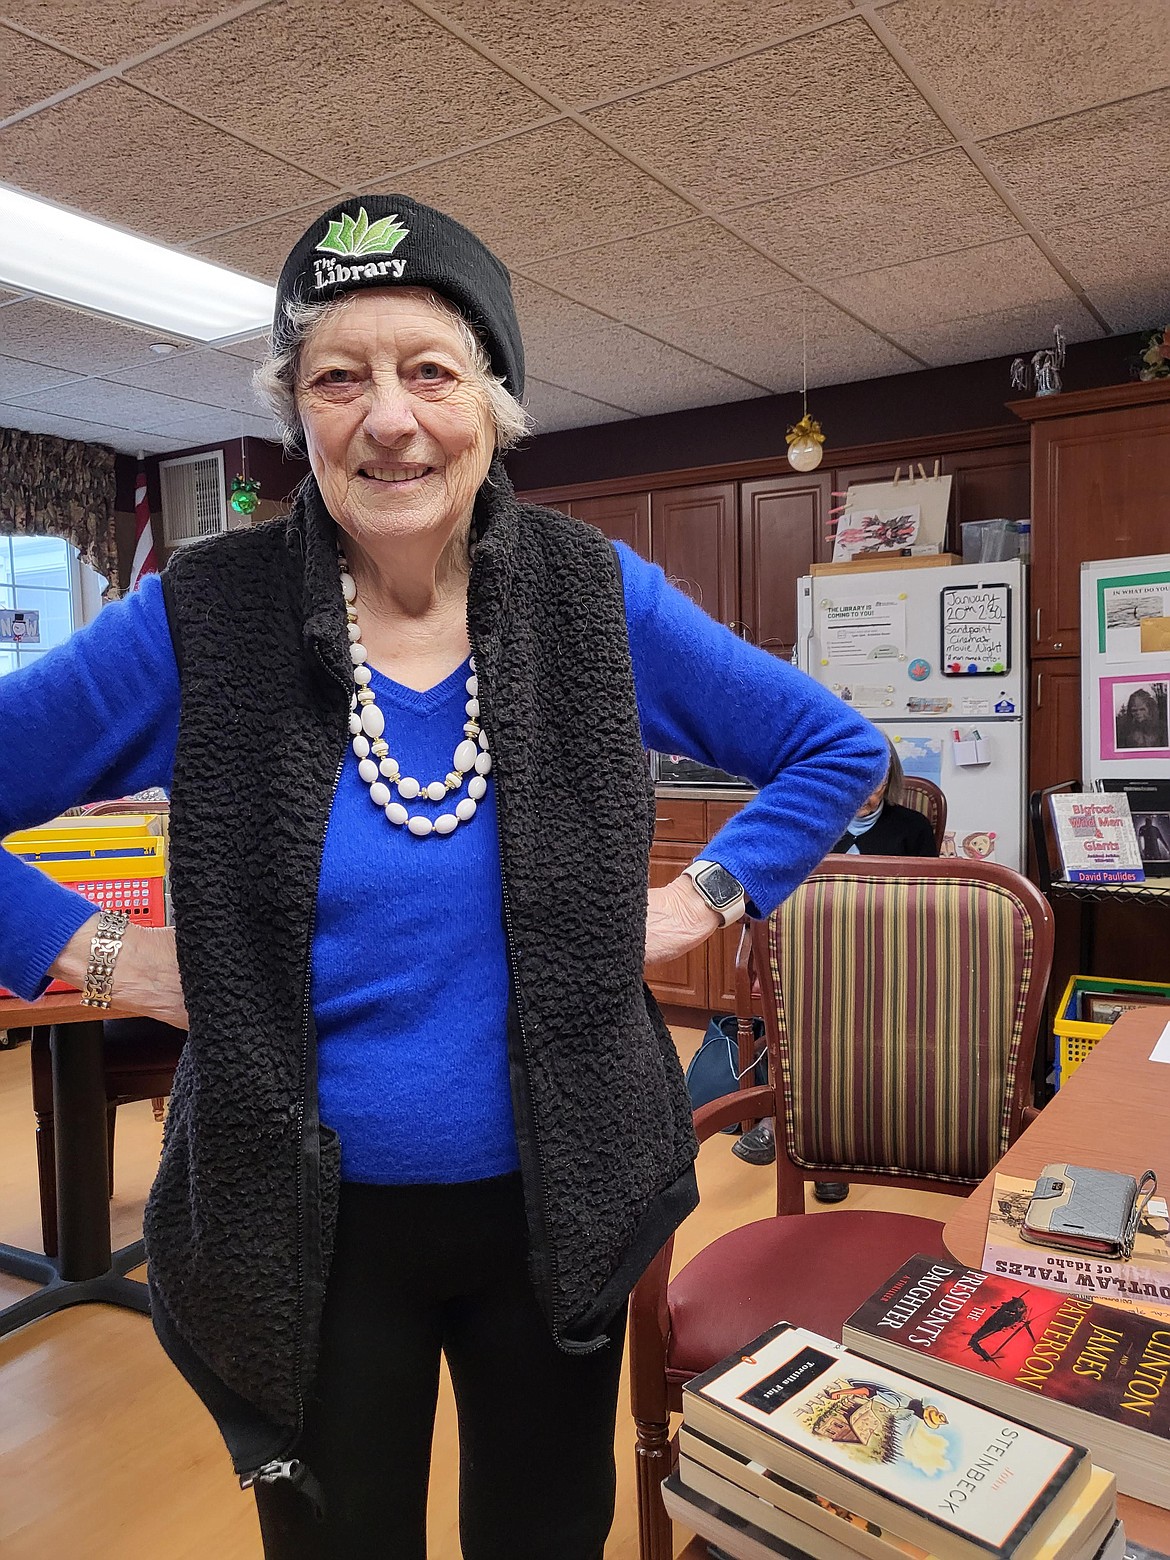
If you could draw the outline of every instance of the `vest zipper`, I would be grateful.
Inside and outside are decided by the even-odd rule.
[[[287,1456],[298,1444],[303,1434],[305,1413],[302,1369],[304,1318],[304,1190],[303,1151],[305,1104],[311,1008],[311,949],[316,915],[317,893],[315,888],[308,929],[301,1036],[301,1082],[297,1103],[297,1140],[299,1157],[297,1184],[297,1242],[298,1354],[296,1388],[297,1402],[297,1429],[282,1455],[238,1477],[241,1488],[246,1489],[257,1483],[269,1484],[287,1480],[295,1486],[301,1482],[304,1466],[298,1459]],[[337,763],[330,798],[327,819],[338,791],[348,745],[348,741]],[[349,695],[347,685],[329,669],[316,644],[316,655],[325,673]],[[317,863],[316,883],[318,887],[324,850],[324,831]]]
[[[525,1089],[524,1106],[535,1149],[535,1164],[539,1193],[539,1230],[530,1231],[541,1280],[544,1286],[548,1319],[554,1342],[562,1352],[574,1354],[593,1351],[566,1347],[558,1325],[556,1294],[556,1255],[548,1236],[548,1197],[544,1155],[539,1125],[531,1100],[530,1089]],[[506,804],[497,776],[496,789],[496,804],[501,823],[498,836],[501,876],[501,891],[508,962],[516,1013],[516,1021],[528,1078],[532,1077],[532,1058],[525,1029],[515,948],[515,937],[507,879],[507,865],[502,822]],[[467,618],[468,643],[476,662],[476,674],[482,684],[483,672],[471,629],[469,610]],[[482,704],[483,686],[479,694]],[[595,1346],[602,1347],[603,1339]]]

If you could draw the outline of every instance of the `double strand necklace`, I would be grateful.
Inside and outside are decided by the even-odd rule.
[[[485,794],[491,762],[487,739],[479,723],[478,683],[474,656],[469,660],[471,674],[465,681],[467,719],[463,727],[463,739],[454,750],[451,770],[444,779],[424,783],[401,772],[399,762],[391,756],[385,737],[385,718],[376,703],[356,609],[356,585],[341,556],[341,583],[346,609],[349,649],[356,691],[351,698],[349,728],[360,777],[368,786],[372,802],[382,809],[388,821],[421,839],[432,834],[451,835],[461,822],[470,822]],[[424,796],[435,804],[461,790],[466,782],[467,795],[433,819],[423,814],[410,814],[403,803]],[[399,800],[392,798],[391,786],[397,791]]]

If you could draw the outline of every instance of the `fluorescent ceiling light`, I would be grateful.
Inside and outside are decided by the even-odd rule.
[[[110,316],[204,342],[253,334],[270,326],[276,289],[243,275],[0,185],[0,283]]]

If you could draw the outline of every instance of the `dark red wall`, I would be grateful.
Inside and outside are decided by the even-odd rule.
[[[784,394],[540,435],[507,458],[508,467],[517,490],[531,490],[647,473],[725,464],[784,455],[786,429],[801,417],[800,394]],[[1021,395],[1010,386],[1010,356],[816,389],[809,392],[809,410],[822,424],[830,448],[844,448],[997,426],[1015,421],[1003,404]],[[1127,335],[1071,345],[1062,377],[1065,390],[1073,390],[1121,382],[1129,377],[1127,360],[1137,352],[1138,336]]]

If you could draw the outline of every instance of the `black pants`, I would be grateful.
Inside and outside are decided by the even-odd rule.
[[[426,1498],[441,1353],[447,1358],[457,1403],[460,1453],[460,1534],[464,1560],[600,1560],[613,1515],[615,1415],[624,1335],[625,1308],[608,1328],[609,1345],[589,1355],[568,1356],[555,1346],[528,1277],[526,1224],[518,1175],[458,1185],[410,1187],[343,1185],[335,1256],[326,1297],[318,1391],[308,1408],[301,1454],[324,1487],[326,1512],[319,1519],[303,1495],[280,1485],[256,1489],[266,1560],[426,1560]]]

